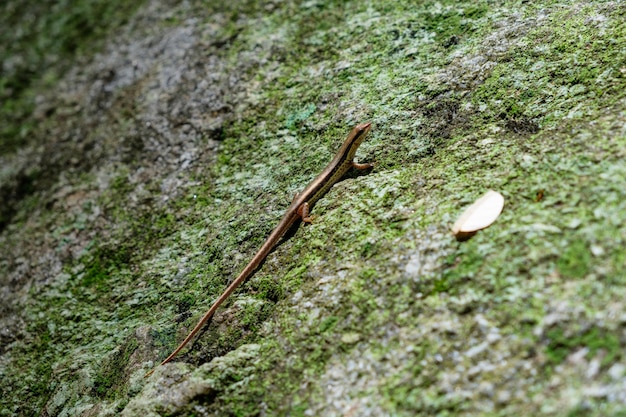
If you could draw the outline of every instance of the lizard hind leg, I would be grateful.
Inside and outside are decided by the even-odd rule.
[[[305,202],[298,208],[297,212],[298,214],[301,218],[303,222],[308,223],[312,223],[314,216],[310,216],[309,207],[309,203]]]
[[[352,167],[358,170],[363,170],[372,168],[376,165],[373,163],[358,163],[353,161],[352,163]]]

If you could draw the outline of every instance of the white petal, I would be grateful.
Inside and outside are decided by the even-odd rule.
[[[489,191],[467,208],[455,223],[451,229],[457,238],[462,237],[468,237],[472,235],[477,231],[485,228],[491,225],[498,217],[502,211],[504,204],[504,197],[499,193],[490,189]]]

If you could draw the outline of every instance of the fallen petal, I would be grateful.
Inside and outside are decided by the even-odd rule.
[[[458,240],[467,240],[477,232],[491,225],[499,216],[502,211],[504,204],[504,198],[500,193],[490,190],[466,209],[452,227],[452,231]]]

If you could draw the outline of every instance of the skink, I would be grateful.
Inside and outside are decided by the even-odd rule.
[[[286,212],[278,224],[248,264],[239,275],[226,289],[203,316],[187,336],[180,344],[160,365],[170,362],[200,330],[213,315],[218,307],[229,297],[232,292],[254,272],[285,233],[298,221],[311,223],[310,211],[315,203],[352,168],[361,170],[373,167],[372,163],[358,163],[354,162],[355,153],[371,128],[371,123],[364,123],[354,127],[333,159],[323,171],[301,192],[296,195]],[[150,376],[154,371],[154,369],[145,375]]]

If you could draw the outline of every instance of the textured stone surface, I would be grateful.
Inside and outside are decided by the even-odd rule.
[[[0,15],[2,31],[0,194],[0,381],[0,415],[99,416],[128,415],[299,415],[303,416],[458,415],[619,415],[626,412],[626,255],[626,53],[624,1],[555,2],[332,2],[322,1],[146,2],[133,8],[92,0],[72,6],[7,1]],[[377,164],[369,175],[353,175],[336,185],[314,208],[315,221],[283,241],[262,266],[219,311],[198,339],[175,360],[146,379],[142,376],[171,351],[252,256],[296,193],[323,168],[354,124],[370,120],[375,125],[357,157]],[[505,208],[497,222],[465,243],[458,243],[448,230],[462,209],[490,188],[505,195]]]

